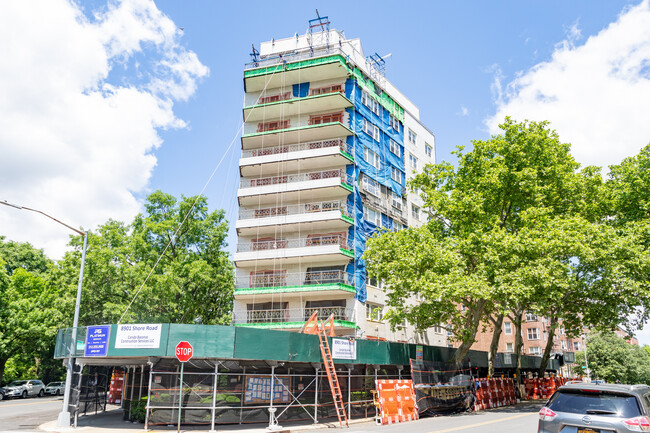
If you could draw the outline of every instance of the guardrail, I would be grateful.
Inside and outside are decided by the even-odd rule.
[[[272,185],[292,183],[334,178],[340,178],[341,182],[351,186],[352,184],[352,178],[342,169],[336,169],[334,170],[329,170],[297,174],[291,174],[279,176],[256,178],[242,178],[240,181],[240,188],[247,188]]]
[[[278,216],[293,215],[309,214],[333,211],[339,211],[343,216],[352,217],[352,211],[346,202],[336,200],[332,201],[314,202],[290,205],[268,207],[251,209],[249,208],[240,208],[238,220],[266,218]]]
[[[323,246],[335,245],[345,249],[352,249],[348,242],[347,236],[343,235],[311,235],[305,238],[281,239],[262,239],[249,242],[237,243],[237,252],[245,252],[271,250],[286,249],[306,247]]]
[[[335,306],[330,307],[308,307],[296,309],[277,309],[255,310],[238,311],[234,312],[234,316],[233,323],[237,324],[248,323],[281,323],[307,321],[315,311],[317,312],[319,320],[326,320],[333,314],[335,320],[353,321],[354,309],[350,308]]]
[[[242,152],[242,158],[264,156],[280,154],[300,151],[311,150],[334,147],[339,147],[341,151],[350,154],[352,153],[352,148],[342,137],[337,139],[323,140],[319,141],[287,145],[276,146],[256,149],[244,150]]]
[[[339,270],[321,270],[317,271],[311,271],[295,273],[287,273],[283,271],[265,272],[252,272],[249,276],[237,277],[235,283],[235,288],[254,288],[277,287],[328,284],[344,284],[353,285],[353,274]]]

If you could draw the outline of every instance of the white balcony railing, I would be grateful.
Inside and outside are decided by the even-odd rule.
[[[339,147],[341,151],[350,154],[352,153],[352,147],[342,138],[338,138],[336,139],[324,140],[306,143],[302,143],[269,147],[256,149],[244,150],[242,152],[242,158],[264,156],[281,154],[293,152],[311,150],[334,147]]]
[[[275,287],[296,286],[309,285],[332,284],[340,283],[342,284],[353,285],[353,274],[340,270],[319,270],[296,273],[286,273],[282,271],[276,271],[272,273],[252,273],[248,276],[237,277],[235,283],[235,288],[256,288]]]
[[[235,311],[233,322],[237,324],[248,323],[270,323],[303,322],[308,320],[314,312],[318,312],[318,318],[322,320],[327,320],[333,313],[335,320],[353,321],[354,309],[350,308],[335,306],[329,307],[317,307],[294,309],[280,309],[258,310]]]
[[[286,63],[294,62],[305,59],[330,55],[339,54],[347,58],[347,54],[340,48],[336,46],[328,46],[330,47],[316,48],[310,51],[305,51],[294,53],[290,53],[271,57],[248,63],[245,65],[245,69],[252,69]]]
[[[352,184],[352,178],[342,169],[336,169],[332,170],[328,170],[298,174],[290,174],[286,175],[260,178],[242,178],[240,181],[240,188],[244,188],[257,187],[271,185],[284,184],[335,178],[339,178],[341,182],[351,186]]]
[[[335,245],[345,249],[352,249],[351,244],[348,243],[347,235],[311,235],[305,238],[283,239],[263,239],[239,243],[237,245],[237,252],[246,252],[297,248]]]
[[[309,214],[333,211],[340,211],[343,216],[352,217],[352,211],[346,202],[336,200],[332,201],[315,202],[299,204],[269,207],[252,209],[248,208],[240,208],[238,220],[266,218],[279,216],[292,215]]]

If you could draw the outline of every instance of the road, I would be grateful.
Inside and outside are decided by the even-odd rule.
[[[51,420],[56,419],[62,407],[62,397],[55,397],[49,396],[40,398],[35,397],[24,399],[13,399],[0,401],[0,432],[11,432],[15,431],[26,432],[34,432],[38,431],[38,425]]]
[[[405,432],[414,433],[449,433],[456,432],[479,433],[537,433],[538,413],[544,403],[539,403],[526,403],[511,407],[507,407],[471,413],[422,419],[418,421],[384,426],[378,426],[367,423],[356,425],[352,425],[350,429],[345,431],[360,433],[401,433]],[[322,430],[309,430],[310,433],[324,432]]]

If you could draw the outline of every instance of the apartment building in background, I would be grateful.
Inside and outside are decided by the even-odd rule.
[[[336,335],[383,339],[446,346],[446,335],[440,327],[418,333],[408,322],[393,330],[383,319],[387,311],[385,294],[376,282],[367,278],[363,255],[367,238],[378,230],[399,230],[420,225],[427,220],[417,194],[406,194],[406,181],[426,164],[435,162],[435,136],[419,121],[419,109],[387,79],[384,72],[385,60],[376,54],[365,56],[360,39],[347,39],[342,31],[330,30],[327,17],[310,21],[309,33],[261,43],[259,50],[253,49],[252,62],[245,66],[242,150],[239,166],[241,177],[238,192],[239,215],[236,225],[238,240],[235,254],[236,280],[233,319],[236,326],[298,331],[315,311],[322,320],[334,314]]]

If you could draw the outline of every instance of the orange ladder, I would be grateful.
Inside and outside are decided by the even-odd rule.
[[[348,419],[343,400],[338,378],[330,349],[329,343],[327,338],[329,333],[330,338],[334,336],[334,313],[326,321],[318,323],[318,312],[314,312],[310,318],[303,327],[302,333],[317,334],[319,339],[321,353],[334,403],[335,408],[341,428],[344,420],[347,427],[349,427]]]

